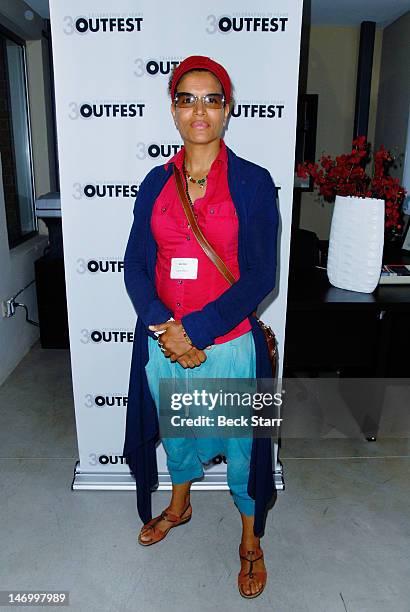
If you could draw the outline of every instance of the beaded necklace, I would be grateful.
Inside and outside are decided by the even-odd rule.
[[[185,184],[185,190],[188,201],[192,208],[193,208],[194,205],[191,199],[188,188],[188,184],[187,175],[184,168]]]
[[[184,164],[184,173],[187,179],[191,182],[195,184],[198,184],[199,187],[203,189],[205,187],[207,178],[208,178],[208,174],[204,177],[199,179],[194,179],[188,172]]]
[[[185,190],[187,197],[188,200],[192,208],[194,204],[191,199],[189,192],[188,185],[188,180],[193,183],[198,183],[198,184],[202,189],[205,187],[208,176],[208,175],[201,179],[193,179],[189,174],[186,169],[184,164],[183,168],[185,180]]]

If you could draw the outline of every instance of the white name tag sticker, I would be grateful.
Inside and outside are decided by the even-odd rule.
[[[198,258],[171,258],[171,267],[170,278],[175,279],[197,279],[198,269]]]

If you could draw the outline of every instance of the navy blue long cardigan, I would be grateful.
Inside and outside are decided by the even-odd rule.
[[[136,480],[137,492],[137,510],[144,524],[152,518],[151,493],[158,484],[156,445],[160,439],[157,412],[149,390],[145,370],[148,359],[148,336],[155,337],[147,326],[167,321],[173,314],[159,299],[155,286],[156,244],[150,227],[151,213],[156,199],[172,173],[172,163],[167,169],[162,165],[153,168],[141,184],[134,208],[134,219],[124,257],[124,275],[126,287],[138,317],[135,330],[130,375],[125,437],[123,453]],[[238,248],[239,280],[219,297],[202,308],[183,317],[181,321],[195,346],[202,349],[213,343],[215,338],[225,334],[253,312],[266,295],[274,288],[276,273],[278,217],[275,185],[267,170],[238,156],[228,148],[228,184],[239,222]],[[253,438],[248,485],[248,493],[255,502],[254,532],[257,537],[263,534],[268,504],[277,500],[272,465],[272,446],[270,438]],[[252,331],[256,352],[256,377],[271,377],[269,357],[263,333],[252,316]]]

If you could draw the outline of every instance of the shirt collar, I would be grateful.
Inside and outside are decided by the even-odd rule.
[[[185,154],[185,147],[183,146],[178,153],[173,156],[164,166],[166,171],[168,170],[169,164],[174,163],[177,168],[182,171]],[[220,149],[217,156],[214,161],[211,167],[212,168],[216,163],[225,164],[227,165],[228,161],[227,148],[225,142],[221,137],[220,142]]]

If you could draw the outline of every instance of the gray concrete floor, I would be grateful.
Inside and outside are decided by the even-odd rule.
[[[144,549],[135,542],[141,524],[135,513],[134,492],[74,492],[70,490],[77,453],[75,425],[68,351],[43,350],[36,344],[0,389],[0,467],[1,515],[0,590],[70,590],[70,610],[87,612],[244,610],[253,609],[280,612],[410,612],[410,485],[409,439],[368,442],[356,440],[284,440],[280,455],[284,468],[286,488],[269,514],[265,536],[262,540],[269,580],[264,593],[257,600],[242,600],[237,590],[236,579],[239,568],[240,519],[228,492],[192,492],[193,519],[157,545]],[[158,514],[167,504],[169,493],[161,490],[153,495],[154,511]]]

